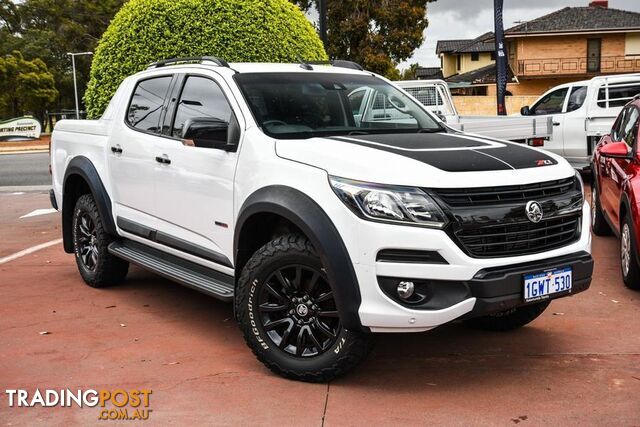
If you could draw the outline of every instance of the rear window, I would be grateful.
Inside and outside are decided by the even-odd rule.
[[[637,95],[640,93],[640,82],[625,82],[627,83],[613,84],[599,88],[597,105],[602,108],[621,107],[625,105]]]
[[[427,106],[442,106],[444,103],[435,86],[433,87],[421,87],[405,88],[405,91],[410,94],[424,105]]]
[[[147,132],[160,133],[159,123],[164,102],[166,96],[172,79],[169,75],[145,80],[139,82],[136,87],[132,96],[129,106],[126,119],[128,124],[137,129]]]

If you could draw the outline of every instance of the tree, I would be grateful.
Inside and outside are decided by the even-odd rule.
[[[25,60],[20,52],[16,51],[0,59],[0,96],[6,109],[5,114],[15,117],[30,113],[44,123],[46,108],[58,97],[58,92],[55,87],[54,78],[43,61],[37,58],[31,61]]]
[[[126,76],[145,69],[151,62],[168,58],[195,56],[218,56],[230,62],[296,62],[300,57],[309,60],[326,60],[327,56],[315,29],[300,10],[286,0],[163,0],[130,0],[120,10],[102,37],[96,50],[91,70],[91,78],[85,96],[85,103],[90,117],[97,117],[102,113],[119,85]]]
[[[419,69],[419,64],[417,63],[413,63],[406,69],[402,72],[400,79],[403,80],[412,80],[416,79],[416,74],[418,67]]]
[[[60,89],[60,96],[56,101],[57,108],[69,108],[74,105],[73,78],[71,71],[71,61],[66,52],[93,51],[99,39],[113,17],[126,0],[25,0],[20,2],[8,0],[0,0],[0,56],[18,50],[28,59],[39,58],[46,63],[56,82],[56,86]],[[91,59],[86,57],[77,57],[76,62],[79,92],[81,97],[88,81]]]
[[[409,58],[422,43],[424,31],[428,25],[426,14],[426,4],[434,0],[327,0],[328,21],[328,40],[327,53],[333,59],[348,59],[359,63],[367,69],[394,79],[400,77],[395,65]],[[290,0],[305,10],[317,4],[318,0]]]

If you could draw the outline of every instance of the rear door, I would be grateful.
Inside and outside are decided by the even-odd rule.
[[[546,94],[532,106],[530,108],[530,115],[545,117],[552,116],[553,120],[553,133],[549,140],[545,143],[544,148],[556,154],[564,156],[564,146],[563,142],[564,132],[564,114],[566,101],[571,87],[564,87],[552,91]]]
[[[240,128],[244,130],[244,122],[225,82],[213,74],[182,74],[171,99],[171,106],[165,122],[166,136],[155,144],[156,155],[170,162],[156,164],[154,179],[157,185],[155,215],[158,219],[157,241],[182,252],[230,268],[233,255],[233,212],[234,176],[239,153],[208,146],[198,146],[198,141],[182,140],[185,124],[189,119],[209,118],[228,123],[234,118],[239,121]],[[220,142],[226,141],[227,134],[225,130]]]
[[[122,124],[113,127],[114,131],[111,137],[108,149],[108,162],[113,190],[116,216],[145,225],[150,226],[154,221],[152,217],[155,205],[155,186],[154,171],[156,166],[155,157],[155,144],[160,138],[160,124],[172,79],[171,74],[144,79],[135,83]]]

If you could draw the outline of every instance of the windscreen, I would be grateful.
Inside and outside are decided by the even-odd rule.
[[[258,124],[264,132],[271,136],[282,139],[306,138],[321,136],[379,133],[435,132],[444,130],[417,102],[386,82],[374,76],[343,74],[311,73],[249,73],[237,74],[235,78]]]

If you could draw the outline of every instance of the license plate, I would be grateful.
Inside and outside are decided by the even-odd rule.
[[[571,292],[572,282],[572,269],[569,267],[561,269],[528,275],[524,275],[524,300],[527,302],[547,299],[551,295],[559,293],[566,293]]]

